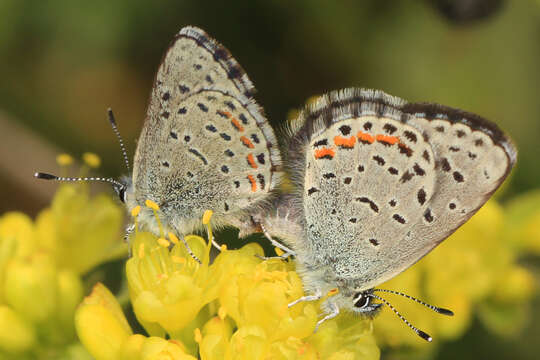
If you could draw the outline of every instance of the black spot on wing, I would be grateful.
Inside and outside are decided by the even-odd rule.
[[[231,138],[228,134],[224,133],[220,133],[220,135],[224,140],[229,141],[231,140]]]
[[[392,134],[396,131],[397,131],[397,128],[393,125],[388,123],[384,125],[383,128],[385,131],[387,133],[391,135]]]
[[[371,210],[377,213],[378,213],[379,209],[378,207],[373,201],[366,197],[359,197],[355,200],[364,203],[369,204]]]
[[[351,131],[351,127],[347,125],[342,125],[339,129],[343,135],[349,135]]]
[[[197,105],[201,111],[206,112],[208,112],[208,108],[205,104],[201,103],[198,103]]]
[[[239,117],[239,118],[245,126],[246,125],[248,124],[248,121],[244,114],[240,114]]]
[[[381,166],[385,165],[385,161],[381,156],[377,155],[375,155],[374,157],[373,155],[373,160],[377,162],[377,164]]]
[[[406,138],[410,141],[414,143],[418,142],[417,141],[417,136],[412,132],[408,130],[407,130],[403,133],[405,137]]]
[[[396,221],[401,224],[405,224],[406,221],[405,220],[401,215],[397,214],[393,214],[392,218]]]
[[[431,214],[431,209],[427,208],[424,214],[424,219],[429,223],[433,222],[434,219],[432,213]]]
[[[208,163],[207,159],[197,150],[193,148],[189,148],[188,151],[193,154],[198,158],[205,164],[203,165],[207,165]]]
[[[456,182],[460,183],[464,182],[464,178],[462,174],[457,171],[454,171],[453,173],[453,177]]]
[[[207,130],[214,133],[217,132],[217,128],[212,124],[208,124],[210,125],[206,125],[205,128]]]
[[[324,176],[323,177],[326,179],[336,178],[336,175],[333,173],[326,173],[322,175]]]
[[[317,188],[313,187],[309,189],[308,190],[308,195],[310,196],[314,193],[320,191]]]
[[[416,163],[415,164],[413,167],[413,169],[416,175],[420,176],[424,176],[425,174],[425,170]]]
[[[423,205],[426,201],[426,193],[424,189],[420,189],[417,194],[417,198],[420,205]]]
[[[404,183],[410,180],[411,180],[414,175],[414,174],[407,170],[402,176],[400,179],[401,182]]]
[[[328,141],[327,139],[323,139],[318,141],[313,144],[313,147],[324,146],[328,145]]]
[[[259,173],[257,176],[257,178],[259,181],[259,182],[261,189],[264,189],[265,187],[265,180],[264,175]]]

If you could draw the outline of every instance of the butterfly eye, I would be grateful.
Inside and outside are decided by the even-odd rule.
[[[126,190],[125,186],[121,185],[123,186],[113,186],[113,188],[117,194],[119,198],[122,203],[125,203],[126,197],[126,195],[125,190]]]
[[[124,204],[125,202],[125,188],[121,188],[118,193],[120,199]]]
[[[370,297],[367,296],[363,293],[356,293],[353,299],[354,305],[357,308],[364,308],[369,305],[370,301]]]

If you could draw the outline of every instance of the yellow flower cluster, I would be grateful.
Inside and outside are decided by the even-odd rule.
[[[203,359],[378,359],[379,351],[372,336],[370,322],[346,315],[325,323],[314,335],[319,303],[303,303],[290,309],[286,305],[303,294],[301,280],[295,272],[293,263],[273,259],[263,261],[255,255],[263,256],[262,248],[254,242],[236,250],[227,250],[225,246],[210,265],[210,255],[212,235],[210,227],[208,243],[198,236],[189,235],[185,239],[196,256],[203,261],[201,265],[189,256],[183,243],[170,233],[168,239],[137,231],[132,242],[132,256],[126,265],[131,300],[136,317],[150,336],[133,335],[115,299],[102,285],[98,285],[77,311],[76,320],[77,331],[82,342],[96,359],[194,359],[198,356]]]
[[[95,285],[90,295],[82,301],[85,290],[80,276],[105,261],[127,256],[127,247],[122,240],[122,210],[109,193],[90,198],[87,184],[61,184],[50,207],[42,211],[34,222],[21,213],[8,213],[0,217],[0,359],[7,359],[210,359],[379,359],[379,345],[427,353],[436,347],[422,341],[386,308],[373,322],[346,313],[326,322],[314,333],[315,325],[321,314],[320,302],[301,303],[291,308],[286,305],[303,295],[301,280],[295,271],[294,260],[260,260],[263,252],[258,244],[250,243],[237,250],[230,250],[223,246],[217,255],[211,253],[212,233],[209,223],[211,213],[206,213],[203,222],[208,224],[208,241],[192,234],[184,238],[201,263],[196,262],[188,253],[183,242],[171,233],[158,236],[136,230],[131,239],[131,258],[125,263],[130,300],[137,320],[148,335],[134,334],[116,298],[101,284]],[[383,295],[417,327],[430,333],[437,342],[462,336],[475,316],[479,317],[490,331],[504,335],[517,333],[526,321],[535,284],[530,272],[516,263],[525,252],[540,255],[540,190],[514,199],[503,208],[492,200],[449,239],[413,267],[380,287],[401,291],[455,311],[454,318],[442,317],[409,300],[389,294]],[[99,164],[99,158],[87,153],[84,172]],[[63,155],[57,159],[65,167],[74,161],[71,157]],[[147,206],[157,211],[157,204],[148,201]],[[135,219],[140,208],[131,211]]]
[[[87,186],[82,184],[60,186],[50,207],[40,212],[35,222],[24,214],[14,212],[3,214],[0,218],[0,359],[57,359],[62,358],[89,359],[89,355],[77,342],[73,320],[75,309],[83,298],[84,290],[81,274],[101,263],[114,257],[125,256],[127,247],[118,242],[121,230],[122,210],[106,194],[90,199]],[[62,155],[57,158],[60,165],[66,166],[74,161],[69,155]]]
[[[394,306],[416,326],[429,332],[435,340],[453,339],[462,335],[470,325],[474,317],[478,317],[490,331],[506,336],[515,334],[523,327],[530,311],[529,302],[536,289],[536,281],[528,270],[516,263],[521,254],[533,252],[540,255],[540,192],[536,191],[516,199],[503,208],[494,200],[488,202],[475,216],[435,250],[408,270],[379,287],[398,290],[420,298],[430,303],[452,309],[455,315],[452,319],[431,313],[425,308],[404,298],[387,296]],[[394,347],[421,347],[420,351],[433,351],[433,345],[418,341],[417,337],[388,311],[384,311],[375,321],[375,333],[379,344]]]

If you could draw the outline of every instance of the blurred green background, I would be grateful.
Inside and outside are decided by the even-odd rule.
[[[10,210],[23,211],[32,215],[47,204],[56,186],[50,183],[35,181],[32,177],[34,170],[57,171],[54,158],[59,151],[77,155],[88,150],[103,157],[102,174],[117,177],[125,172],[116,139],[106,119],[106,108],[113,107],[130,155],[134,152],[154,74],[168,44],[179,29],[187,24],[201,27],[227,47],[244,68],[259,91],[256,97],[272,123],[279,126],[290,111],[301,106],[307,98],[331,90],[351,86],[376,88],[411,101],[437,102],[477,113],[499,124],[515,141],[519,150],[518,164],[503,195],[503,199],[540,186],[540,100],[540,0],[501,1],[497,0],[353,1],[286,0],[196,1],[170,1],[153,2],[138,0],[54,1],[0,0],[0,200],[0,213]],[[459,341],[445,344],[437,355],[439,359],[461,358],[536,359],[540,348],[540,300],[536,297],[536,314],[520,338],[502,339],[491,335],[478,324]]]

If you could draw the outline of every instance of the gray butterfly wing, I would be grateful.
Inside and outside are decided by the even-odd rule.
[[[279,181],[280,156],[273,131],[252,97],[255,90],[248,77],[226,49],[201,30],[193,27],[186,27],[181,30],[166,53],[157,73],[151,95],[145,123],[141,132],[134,163],[132,199],[137,204],[143,204],[147,198],[159,204],[164,223],[173,225],[178,231],[190,231],[206,209],[213,209],[218,220],[222,217],[234,218],[266,198]]]
[[[349,89],[326,95],[301,115],[300,126],[291,142],[290,157],[295,169],[293,173],[303,191],[301,202],[305,233],[304,243],[298,248],[305,249],[308,266],[331,267],[338,281],[352,284],[356,290],[368,289],[396,275],[417,261],[474,214],[506,177],[515,161],[515,150],[511,144],[494,125],[469,114],[438,106],[424,105],[411,105],[402,100],[377,91]],[[444,134],[438,130],[438,126],[445,126]]]

